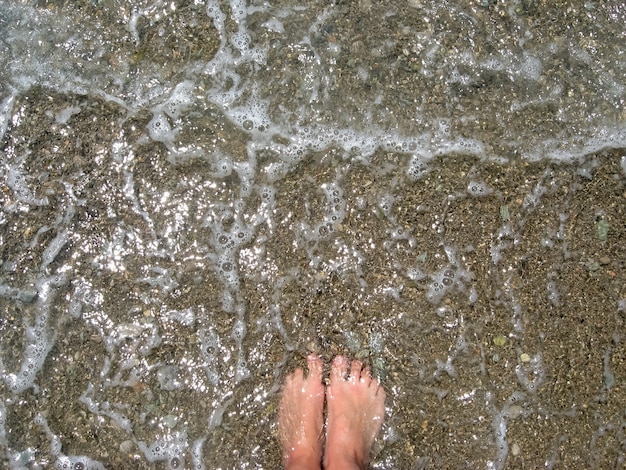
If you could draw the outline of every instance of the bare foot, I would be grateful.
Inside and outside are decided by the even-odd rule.
[[[386,394],[377,379],[372,379],[369,369],[364,370],[361,362],[356,360],[352,361],[348,376],[348,360],[342,356],[337,356],[334,360],[332,365],[330,381],[326,394],[328,410],[327,425],[327,442],[324,460],[325,469],[365,469],[369,461],[369,454],[375,438],[383,422],[385,409],[384,404]]]
[[[309,373],[305,379],[302,369],[298,368],[286,378],[281,397],[278,422],[285,469],[320,469],[322,456],[324,389],[322,382],[322,362],[318,355],[310,354],[307,358]]]

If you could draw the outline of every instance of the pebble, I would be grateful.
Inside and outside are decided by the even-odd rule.
[[[120,444],[119,448],[122,453],[129,453],[133,450],[134,444],[135,443],[131,440],[125,440],[120,443]]]
[[[162,420],[163,424],[170,429],[172,429],[176,426],[178,419],[176,416],[170,414],[163,417]]]
[[[37,290],[33,289],[23,289],[25,290],[21,290],[18,294],[18,300],[25,303],[31,303],[34,301],[38,294]]]
[[[599,261],[601,265],[607,265],[609,264],[611,260],[610,257],[606,256],[603,256],[599,258]]]
[[[517,443],[513,443],[511,447],[511,453],[513,456],[517,456],[521,453],[521,449],[519,445]]]
[[[519,417],[522,413],[523,412],[523,408],[519,405],[511,405],[508,412],[509,416],[511,419],[515,419]]]

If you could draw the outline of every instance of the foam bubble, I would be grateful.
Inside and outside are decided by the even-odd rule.
[[[520,384],[528,391],[535,394],[544,381],[545,379],[545,370],[542,361],[542,354],[539,353],[530,357],[530,361],[528,361],[523,364],[518,364],[515,369],[516,375]]]
[[[395,201],[395,197],[392,194],[388,193],[384,194],[380,197],[379,203],[379,207],[383,214],[388,218],[392,216],[392,212]]]
[[[179,389],[182,387],[182,383],[178,379],[178,375],[179,373],[178,368],[172,365],[167,365],[158,369],[156,374],[158,383],[163,390],[171,391]]]
[[[45,323],[39,328],[29,326],[26,330],[26,337],[30,343],[26,347],[24,351],[24,359],[20,367],[19,372],[6,374],[5,379],[6,384],[13,393],[18,394],[31,387],[34,383],[37,374],[42,367],[45,360],[54,343],[54,338],[48,336],[43,330]]]
[[[435,293],[439,292],[443,293],[455,283],[455,273],[453,269],[448,268],[441,271],[436,278],[433,283],[432,288]]]
[[[193,468],[196,470],[205,470],[202,448],[206,438],[202,438],[195,441],[192,446],[191,453],[193,464]]]
[[[247,13],[247,8],[245,0],[230,0],[231,13],[231,17],[236,23],[240,23],[246,19]]]
[[[164,113],[160,112],[155,112],[152,119],[148,124],[148,131],[151,138],[156,141],[163,142],[171,142],[175,137],[172,131],[172,127],[170,121]]]
[[[103,470],[106,468],[101,463],[90,458],[86,456],[59,456],[54,466],[59,470]]]
[[[429,172],[430,170],[428,163],[429,163],[429,158],[423,155],[415,154],[411,158],[409,162],[408,167],[406,171],[409,178],[414,181],[419,179]]]
[[[267,103],[254,96],[244,105],[233,107],[228,107],[225,111],[229,118],[242,129],[247,132],[251,132],[258,136],[266,133],[270,129],[271,123],[269,116]]]
[[[559,306],[560,304],[560,297],[556,282],[553,280],[549,280],[546,285],[546,286],[548,293],[548,298],[553,305],[555,306]]]
[[[239,31],[231,35],[230,42],[238,49],[243,52],[247,50],[249,46],[251,40],[250,36],[246,32]]]
[[[485,183],[471,180],[467,187],[467,191],[471,196],[478,197],[483,197],[492,194],[493,190]]]
[[[226,19],[226,15],[221,11],[218,0],[207,0],[206,11],[208,16],[213,19],[214,26],[219,33],[223,34],[224,30],[224,24]]]
[[[178,119],[183,111],[185,111],[194,101],[193,93],[194,87],[194,83],[190,81],[185,81],[178,84],[175,88],[170,97],[164,104],[162,108],[165,113],[173,119]]]
[[[42,260],[41,269],[44,270],[52,263],[69,240],[69,236],[67,231],[62,231],[51,241],[44,251],[42,255]]]
[[[542,72],[542,65],[541,60],[533,56],[527,55],[522,62],[520,67],[520,71],[523,76],[530,79],[535,81],[538,80]]]
[[[14,166],[9,166],[5,181],[7,186],[12,189],[16,198],[24,203],[39,206],[43,206],[48,204],[48,197],[40,198],[35,197],[35,196],[31,190],[22,171],[22,169]]]
[[[145,456],[148,461],[152,463],[162,461],[167,461],[169,468],[173,468],[171,463],[174,459],[174,465],[183,463],[185,450],[188,446],[186,432],[177,432],[170,434],[166,434],[148,445],[143,441],[137,441],[138,446]]]
[[[237,362],[236,368],[235,379],[238,382],[242,381],[250,376],[250,371],[248,367],[247,362],[242,352],[240,352]]]
[[[216,386],[219,382],[220,377],[217,368],[217,358],[220,353],[221,355],[221,342],[216,332],[212,329],[203,329],[198,332],[198,341],[200,345],[200,350],[205,362],[205,371],[207,375],[207,379],[212,385]]]
[[[247,329],[244,321],[238,319],[235,323],[232,330],[231,335],[237,344],[241,344],[246,334]]]
[[[74,115],[80,113],[81,108],[77,106],[70,106],[58,112],[55,116],[55,121],[60,124],[66,124],[70,119]]]

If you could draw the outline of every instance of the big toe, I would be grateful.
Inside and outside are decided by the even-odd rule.
[[[334,358],[332,363],[331,370],[331,382],[334,382],[344,380],[347,372],[347,359],[343,356],[339,355]]]
[[[323,370],[323,366],[321,358],[316,354],[313,353],[308,355],[307,360],[309,372],[309,377],[311,377],[315,380],[321,381],[321,378]]]

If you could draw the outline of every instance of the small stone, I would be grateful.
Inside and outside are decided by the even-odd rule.
[[[35,289],[25,289],[20,291],[18,294],[18,300],[25,303],[32,303],[35,299],[37,297],[38,293]]]
[[[513,443],[511,447],[511,453],[513,456],[517,456],[521,453],[521,449],[519,445],[517,443]]]
[[[600,263],[596,261],[592,260],[590,260],[587,264],[587,269],[588,267],[589,271],[596,271],[600,269]]]
[[[126,440],[121,442],[119,448],[121,453],[129,453],[133,450],[134,444],[132,440]]]
[[[500,208],[500,215],[501,219],[503,222],[507,222],[510,221],[510,213],[509,209],[507,205],[501,205]]]
[[[523,412],[523,408],[519,405],[511,405],[509,408],[508,412],[509,416],[511,419],[515,419],[519,417],[522,413]]]
[[[604,241],[607,239],[609,230],[609,224],[606,219],[602,218],[604,219],[599,220],[596,225],[597,233],[599,240]]]
[[[611,260],[610,257],[606,256],[603,256],[599,258],[599,261],[601,265],[607,265],[609,264]]]
[[[170,414],[165,416],[162,419],[163,425],[170,429],[172,429],[176,426],[178,419],[176,416]]]

